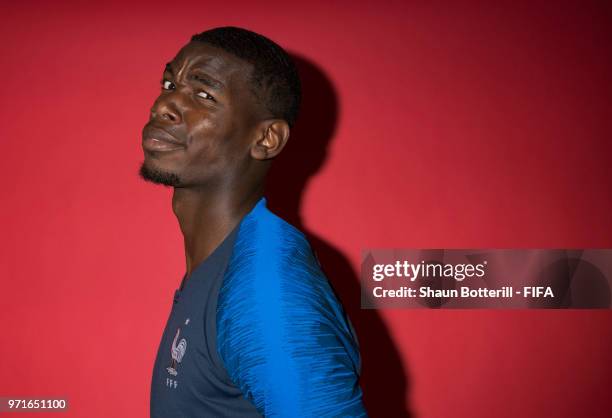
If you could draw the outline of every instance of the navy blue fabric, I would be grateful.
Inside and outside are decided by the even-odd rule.
[[[201,264],[195,268],[189,278],[183,277],[184,287],[176,289],[170,314],[160,344],[153,370],[150,405],[150,414],[152,418],[230,417],[257,417],[261,416],[250,402],[244,399],[243,394],[229,378],[218,356],[216,338],[217,333],[215,320],[218,294],[231,253],[237,230],[237,227],[212,254]],[[174,347],[174,360],[172,353]]]
[[[304,235],[269,211],[266,206],[266,199],[262,198],[216,250],[184,282],[184,288],[177,290],[171,313],[160,346],[154,368],[151,395],[151,418],[185,417],[361,417],[366,415],[358,382],[360,360],[357,342],[353,329],[321,269]]]

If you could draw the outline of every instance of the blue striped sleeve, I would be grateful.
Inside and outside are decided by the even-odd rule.
[[[242,222],[219,296],[217,312],[217,349],[230,377],[263,416],[271,417],[367,417],[362,401],[362,393],[358,383],[360,360],[356,338],[348,320],[302,233],[266,210],[265,206],[254,211]]]

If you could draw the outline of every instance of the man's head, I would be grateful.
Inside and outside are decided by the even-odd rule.
[[[209,188],[234,186],[238,183],[257,183],[262,181],[271,160],[280,153],[287,141],[290,128],[296,120],[300,99],[300,83],[295,66],[286,52],[267,38],[240,28],[224,27],[210,30],[193,36],[191,41],[181,49],[173,60],[167,64],[163,76],[161,93],[152,107],[149,121],[143,131],[143,146],[145,157],[141,170],[142,177],[151,181],[176,187],[203,186]]]

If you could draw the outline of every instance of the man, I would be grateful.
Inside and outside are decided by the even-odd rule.
[[[154,366],[151,393],[151,416],[156,418],[201,417],[249,417],[262,416],[295,417],[366,416],[358,381],[360,359],[354,331],[302,233],[267,210],[263,190],[264,180],[272,160],[283,150],[297,115],[300,97],[300,82],[294,65],[284,49],[259,34],[235,27],[222,27],[197,34],[164,69],[161,93],[151,109],[150,119],[143,131],[144,160],[140,173],[145,180],[174,187],[172,205],[184,236],[186,271],[173,303]]]

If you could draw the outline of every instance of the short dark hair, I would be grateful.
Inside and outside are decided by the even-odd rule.
[[[296,122],[301,98],[301,87],[297,68],[287,52],[283,48],[264,36],[242,28],[228,26],[215,28],[203,32],[192,36],[191,41],[203,42],[219,48],[236,56],[248,62],[253,65],[252,81],[254,94],[261,103],[274,117],[284,119],[291,127]]]

